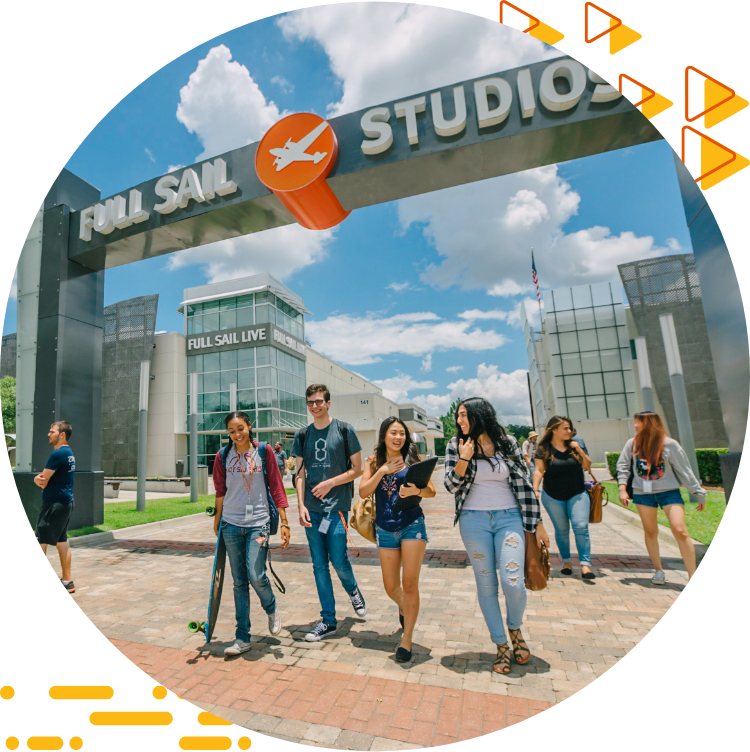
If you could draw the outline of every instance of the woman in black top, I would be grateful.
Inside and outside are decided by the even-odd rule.
[[[569,575],[573,574],[571,557],[569,532],[572,524],[583,579],[595,579],[590,560],[591,550],[589,528],[590,500],[584,484],[584,471],[588,471],[592,461],[573,438],[574,432],[572,421],[568,417],[553,416],[548,423],[535,455],[535,467],[533,485],[553,523],[556,541],[563,564],[562,574]],[[538,490],[543,477],[544,481],[543,491]]]

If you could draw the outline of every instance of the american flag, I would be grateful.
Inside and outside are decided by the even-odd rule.
[[[534,260],[533,248],[532,250],[532,278],[536,288],[538,302],[541,303],[540,289],[539,285],[537,272]]]

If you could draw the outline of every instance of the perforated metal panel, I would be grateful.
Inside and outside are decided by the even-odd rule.
[[[102,384],[102,468],[106,477],[117,476],[135,476],[137,472],[140,368],[140,362],[144,360],[152,361],[158,295],[150,295],[118,302],[104,309],[103,379]]]
[[[16,334],[12,333],[2,337],[2,345],[0,359],[0,379],[9,376],[16,377],[16,356],[17,352],[16,341]]]
[[[664,345],[659,320],[660,314],[671,313],[674,319],[688,399],[695,443],[697,447],[727,447],[728,439],[724,426],[702,302],[702,294],[693,254],[685,254],[623,264],[618,267],[639,335],[645,336],[653,384],[670,428],[675,438],[679,438]]]

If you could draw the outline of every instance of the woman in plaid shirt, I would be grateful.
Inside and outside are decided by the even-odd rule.
[[[510,673],[510,650],[504,628],[498,594],[501,583],[506,602],[508,627],[516,663],[525,665],[532,657],[520,631],[527,598],[524,580],[525,532],[534,533],[539,543],[549,546],[549,538],[541,521],[540,505],[532,486],[529,470],[515,438],[506,434],[491,404],[483,398],[470,398],[459,403],[456,412],[457,436],[451,439],[446,449],[445,486],[455,496],[456,516],[463,542],[474,570],[480,607],[492,639],[497,646],[497,657],[492,670],[504,674]]]

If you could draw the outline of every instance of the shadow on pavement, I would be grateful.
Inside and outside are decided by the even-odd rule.
[[[484,652],[465,652],[450,656],[446,656],[441,659],[441,665],[459,674],[470,672],[487,670],[492,672],[492,666],[498,655]],[[511,658],[511,673],[503,676],[524,676],[528,674],[541,674],[548,673],[551,668],[550,664],[545,660],[533,655],[527,664],[519,665]]]
[[[651,582],[651,578],[642,578],[633,577],[629,578],[623,578],[620,582],[624,585],[637,585],[646,589],[661,590],[670,590],[676,592],[681,592],[684,590],[685,584],[681,583],[672,583],[668,582],[662,585],[655,585]]]

